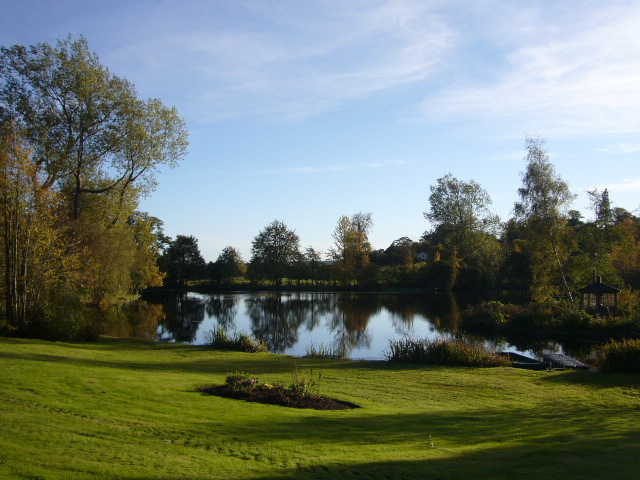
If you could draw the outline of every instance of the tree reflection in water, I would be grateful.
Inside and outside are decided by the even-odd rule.
[[[354,348],[369,348],[371,343],[371,335],[366,331],[371,317],[379,312],[381,307],[377,296],[373,295],[344,293],[336,296],[330,319],[330,329],[333,334],[332,346],[335,352],[342,357],[349,357]]]
[[[304,323],[307,312],[307,301],[296,298],[289,294],[278,294],[260,297],[250,297],[245,300],[245,304],[252,326],[252,334],[268,343],[270,352],[281,353],[295,344],[298,338],[298,328]]]
[[[185,294],[180,294],[169,300],[164,303],[166,315],[165,321],[158,327],[158,341],[172,341],[190,343],[194,341],[198,330],[205,317],[205,304],[202,299]]]
[[[237,315],[237,305],[239,300],[236,296],[222,295],[211,295],[206,302],[206,312],[208,316],[214,318],[220,328],[228,331],[232,331],[236,329],[236,324],[235,319]]]
[[[499,348],[536,353],[562,350],[577,357],[584,356],[585,344],[532,339],[528,336],[503,338],[474,337],[461,331],[458,327],[462,309],[473,304],[473,300],[460,299],[453,295],[337,293],[296,292],[292,293],[247,293],[207,295],[191,293],[156,300],[156,303],[141,301],[114,307],[95,314],[105,333],[115,336],[190,343],[203,340],[205,331],[216,327],[250,333],[266,341],[271,352],[303,355],[311,342],[319,343],[346,358],[358,355],[368,358],[384,358],[384,351],[390,338],[406,337],[421,338],[443,335],[467,338],[491,343]]]
[[[106,335],[123,338],[134,338],[144,340],[155,341],[157,337],[158,324],[165,319],[165,312],[162,304],[151,303],[140,300],[132,302],[110,306],[105,309],[92,309],[93,316],[101,327],[101,331]]]

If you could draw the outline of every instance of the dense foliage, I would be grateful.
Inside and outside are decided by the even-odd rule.
[[[81,310],[84,304],[99,305],[163,281],[157,262],[160,221],[137,209],[140,196],[149,193],[155,185],[154,171],[161,165],[174,166],[186,154],[186,130],[175,109],[166,107],[157,99],[141,100],[130,82],[111,73],[90,50],[86,40],[68,37],[53,47],[47,44],[26,47],[18,45],[0,48],[0,219],[2,258],[0,265],[2,271],[0,323],[5,329],[30,332],[36,324],[56,337],[79,335],[86,326]],[[61,321],[62,316],[78,321]]]

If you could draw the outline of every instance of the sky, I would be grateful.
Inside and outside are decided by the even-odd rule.
[[[166,235],[195,235],[205,260],[214,262],[224,247],[233,245],[248,262],[253,238],[273,220],[280,220],[299,235],[301,247],[327,251],[340,216],[371,212],[374,226],[369,239],[374,249],[385,248],[403,235],[415,240],[432,227],[422,214],[429,209],[430,186],[449,172],[462,181],[476,180],[493,198],[492,210],[504,220],[510,218],[525,165],[524,138],[528,135],[543,138],[552,163],[577,197],[572,207],[591,219],[586,190],[608,188],[613,206],[636,212],[640,204],[640,1],[549,0],[511,1],[473,0],[181,0],[99,0],[0,0],[0,45],[55,43],[69,35],[86,37],[91,49],[111,72],[132,82],[141,98],[160,98],[165,105],[176,107],[189,132],[189,153],[177,168],[158,171],[158,187],[139,207],[162,220]]]

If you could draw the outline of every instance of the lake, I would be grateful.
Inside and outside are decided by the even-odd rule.
[[[106,335],[167,342],[176,342],[201,345],[206,343],[208,332],[217,328],[252,334],[266,341],[271,352],[300,356],[307,354],[310,347],[329,349],[345,358],[383,360],[391,339],[411,338],[460,337],[481,341],[496,349],[540,357],[543,352],[561,352],[564,346],[551,342],[537,342],[471,337],[459,331],[458,327],[462,309],[479,300],[459,298],[452,294],[342,293],[289,292],[284,293],[269,292],[265,293],[185,294],[149,298],[106,310],[100,317]]]

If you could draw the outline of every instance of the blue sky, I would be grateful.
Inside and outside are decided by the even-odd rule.
[[[190,132],[190,152],[178,168],[160,171],[158,188],[140,207],[163,220],[167,235],[195,235],[206,260],[215,260],[225,245],[235,246],[249,260],[252,238],[273,219],[282,220],[299,234],[302,246],[324,251],[332,244],[331,235],[340,216],[369,211],[375,224],[370,239],[375,248],[384,248],[403,235],[417,240],[429,226],[422,213],[428,209],[429,186],[448,171],[461,180],[477,180],[493,198],[493,210],[505,220],[510,216],[524,166],[524,138],[526,134],[542,136],[557,171],[578,195],[574,207],[590,217],[585,189],[608,188],[613,205],[636,211],[640,200],[640,1],[528,1],[330,0],[64,1],[1,0],[0,37],[1,45],[47,43],[82,34],[109,70],[134,82],[141,98],[154,97],[177,107]]]

